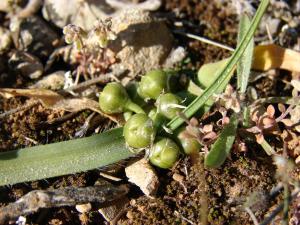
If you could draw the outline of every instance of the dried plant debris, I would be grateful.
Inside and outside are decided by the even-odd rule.
[[[74,187],[69,187],[62,189],[46,190],[48,191],[40,190],[35,190],[30,192],[24,196],[14,203],[10,203],[10,204],[4,207],[0,208],[0,223],[2,224],[8,221],[16,218],[21,215],[27,215],[36,212],[41,208],[48,208],[66,206],[74,206],[78,204],[93,202],[97,203],[100,205],[106,205],[122,197],[127,194],[128,190],[127,186],[118,186],[120,187],[106,184],[82,188]]]
[[[115,122],[119,123],[123,119],[117,115],[108,115],[102,112],[97,101],[91,99],[85,98],[67,98],[53,91],[44,89],[8,89],[2,88],[0,91],[0,95],[6,98],[10,98],[20,96],[24,96],[38,100],[42,103],[44,107],[57,110],[63,110],[71,112],[76,112],[81,111],[85,109],[89,109],[98,113],[103,116],[108,118]]]

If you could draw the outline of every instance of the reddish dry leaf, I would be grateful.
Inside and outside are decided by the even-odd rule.
[[[274,118],[275,112],[275,108],[271,105],[270,104],[267,108],[267,115],[272,118]]]
[[[270,45],[260,45],[255,47],[252,68],[254,69],[261,70],[265,71],[270,69],[274,69],[278,68],[296,72],[300,72],[300,53],[296,51],[289,49],[283,48],[277,45],[273,44],[268,44]]]
[[[94,111],[115,122],[120,123],[121,119],[117,116],[114,116],[103,113],[100,108],[98,102],[87,98],[65,98],[57,93],[53,91],[44,89],[20,89],[0,88],[0,95],[6,98],[10,98],[20,96],[36,99],[40,101],[44,107],[52,109],[69,111],[70,112],[74,112],[81,111],[87,109]]]

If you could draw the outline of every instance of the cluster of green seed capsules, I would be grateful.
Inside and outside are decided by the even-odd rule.
[[[168,73],[161,70],[152,70],[142,77],[140,82],[136,83],[131,83],[124,88],[120,83],[114,82],[108,83],[100,94],[99,99],[100,108],[107,114],[123,113],[126,122],[124,126],[123,133],[126,142],[129,147],[137,150],[146,149],[150,150],[149,158],[151,163],[156,166],[166,169],[172,167],[178,159],[181,149],[188,154],[194,153],[200,148],[200,144],[194,139],[188,139],[180,138],[180,135],[173,135],[162,132],[162,128],[166,122],[176,117],[183,108],[184,101],[178,96],[172,92],[172,82],[174,85],[174,75]]]

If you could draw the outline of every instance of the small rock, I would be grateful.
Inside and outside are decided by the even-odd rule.
[[[56,46],[55,46],[59,39],[57,34],[40,18],[37,16],[32,16],[23,20],[20,25],[20,36],[18,40],[19,44],[19,50],[24,50],[41,58],[48,58],[51,53],[52,53]]]
[[[64,77],[65,71],[57,71],[55,72],[50,74],[46,76],[33,85],[29,86],[31,87],[29,88],[51,89],[49,90],[59,90],[63,88],[64,87],[65,79],[65,75]]]
[[[45,0],[42,11],[43,17],[47,20],[52,22],[58,27],[62,28],[68,24],[74,24],[81,27],[86,30],[92,29],[93,24],[98,18],[102,19],[107,17],[108,15],[113,13],[115,11],[103,0],[88,0],[84,1],[72,0]]]
[[[9,30],[2,27],[0,27],[0,54],[4,53],[5,51],[9,50],[10,47],[12,42]]]
[[[172,178],[176,181],[180,183],[183,183],[184,179],[185,178],[181,175],[177,173],[174,173]]]
[[[162,67],[172,49],[173,38],[171,33],[164,22],[153,17],[152,18],[151,13],[140,10],[125,10],[121,12],[116,16],[112,18],[112,30],[117,34],[117,39],[112,41],[108,47],[114,52],[116,53],[117,58],[119,58],[122,65],[126,70],[130,71],[129,76],[133,78],[138,74],[143,74],[150,70]]]
[[[144,159],[142,159],[129,166],[125,169],[126,176],[128,177],[130,182],[133,183],[139,187],[145,195],[150,196],[152,196],[156,194],[159,184],[159,180],[157,175],[151,165]]]
[[[11,69],[21,73],[23,77],[28,77],[32,79],[36,79],[40,77],[43,73],[43,66],[39,59],[39,58],[36,57],[26,52],[20,51],[16,51],[11,57],[9,60],[9,65]]]
[[[99,209],[98,211],[105,219],[105,220],[109,222],[113,220],[118,217],[125,207],[129,201],[130,200],[126,197],[119,199],[115,204],[110,206]]]
[[[89,212],[92,208],[91,204],[89,203],[85,204],[80,204],[75,206],[76,210],[81,213],[85,213]]]

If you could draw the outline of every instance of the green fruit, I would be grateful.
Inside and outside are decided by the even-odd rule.
[[[126,123],[123,130],[123,134],[126,142],[130,147],[137,148],[145,148],[149,146],[153,142],[156,132],[153,122],[147,115],[143,114],[136,114],[132,116],[131,116],[129,120]]]
[[[179,97],[173,94],[169,93],[161,95],[160,95],[156,102],[158,110],[158,112],[165,116],[165,117],[169,119],[174,119],[172,118],[176,117],[178,112],[182,111],[182,107],[180,106],[181,100]]]
[[[127,93],[125,89],[120,83],[113,82],[106,85],[103,90],[99,97],[99,103],[100,107],[104,112],[108,114],[119,113],[123,112],[126,110],[132,111],[138,113],[144,113],[144,111],[139,106],[132,102]]]
[[[147,99],[157,99],[159,96],[163,91],[167,91],[167,81],[168,77],[166,73],[164,71],[160,70],[152,70],[142,77],[138,88],[138,93],[142,98]]]
[[[186,154],[189,155],[196,153],[198,153],[201,147],[200,143],[195,139],[193,138],[181,138],[183,139],[179,139],[181,143],[183,149]]]
[[[172,140],[168,138],[162,138],[153,145],[151,149],[150,156],[150,162],[154,165],[165,169],[170,168],[174,165],[177,160],[179,156],[179,150],[180,152],[178,145]]]

